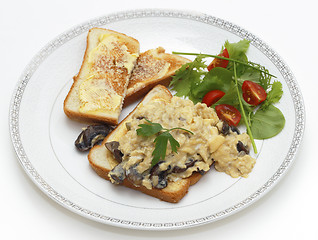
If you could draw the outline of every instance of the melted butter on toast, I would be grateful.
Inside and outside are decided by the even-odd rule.
[[[101,112],[110,113],[115,113],[120,111],[124,93],[128,83],[128,79],[134,67],[138,54],[129,52],[124,40],[120,35],[112,34],[101,34],[98,40],[99,42],[97,46],[91,50],[88,56],[88,62],[89,70],[79,88],[79,97],[81,104],[79,111],[83,113],[97,113]]]
[[[132,73],[129,83],[128,88],[133,88],[133,86],[137,85],[142,82],[146,80],[158,79],[164,77],[167,72],[168,72],[170,65],[168,62],[161,58],[160,59],[160,54],[164,53],[164,49],[163,48],[160,48],[156,49],[152,49],[140,54],[139,59],[138,57],[137,63]]]
[[[119,110],[121,105],[122,100],[122,96],[116,93],[109,84],[103,79],[99,79],[92,77],[88,77],[80,86],[79,93],[79,97],[82,103],[79,109],[80,112],[91,113],[106,112],[104,113],[111,112],[115,112]]]

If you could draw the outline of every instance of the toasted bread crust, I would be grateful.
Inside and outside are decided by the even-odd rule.
[[[125,107],[141,99],[152,89],[159,84],[163,86],[168,87],[170,83],[171,79],[171,77],[170,76],[163,79],[157,79],[159,80],[152,83],[148,83],[144,84],[142,88],[138,89],[136,89],[128,96],[127,94],[124,100],[123,106]]]
[[[91,149],[88,155],[88,159],[91,166],[99,176],[109,181],[110,181],[108,174],[117,163],[114,159],[111,154],[106,156],[107,151],[105,147],[105,143],[113,140],[115,135],[120,135],[124,133],[120,131],[125,126],[125,122],[129,120],[133,112],[137,109],[140,104],[145,103],[151,99],[156,98],[166,98],[168,99],[172,97],[170,91],[165,87],[161,85],[157,85],[154,89],[149,92],[137,106],[117,127],[117,128],[104,139],[101,145],[96,146]],[[161,189],[148,189],[143,186],[138,187],[132,184],[132,183],[125,179],[121,185],[128,187],[167,202],[176,203],[180,201],[187,193],[190,186],[198,182],[202,176],[201,174],[197,173],[193,173],[190,177],[173,182],[169,182],[167,188]],[[96,163],[97,161],[95,153],[99,151],[102,150],[102,156],[105,157],[104,161],[107,161],[107,167],[103,166],[100,162]],[[173,187],[169,188],[169,186],[178,186],[174,188]],[[170,190],[175,189],[177,190]]]
[[[190,176],[190,178],[179,181],[179,183],[182,187],[177,191],[167,191],[164,189],[147,189],[146,187],[142,186],[136,186],[126,179],[125,179],[121,185],[141,192],[150,196],[160,199],[160,200],[172,203],[176,203],[180,201],[187,193],[190,186],[192,182]],[[91,166],[99,176],[109,181],[110,181],[108,174],[110,170],[109,169],[101,168],[102,167],[96,165],[92,162],[90,161]],[[192,179],[196,181],[197,182],[198,181],[197,177]]]

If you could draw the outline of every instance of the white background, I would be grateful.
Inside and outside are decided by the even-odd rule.
[[[318,159],[315,152],[318,147],[315,132],[317,128],[317,64],[317,31],[318,16],[315,0],[289,1],[268,0],[264,1],[231,0],[225,1],[174,1],[170,0],[150,1],[125,0],[115,1],[74,1],[59,0],[51,1],[30,0],[26,1],[1,1],[0,8],[0,86],[1,131],[0,140],[1,156],[0,179],[1,193],[0,234],[3,239],[108,239],[190,239],[318,239],[317,217],[318,213],[318,192],[317,188],[318,178]],[[227,20],[238,25],[259,37],[275,50],[291,68],[299,84],[305,101],[306,111],[306,129],[304,138],[295,161],[285,177],[276,185],[274,189],[254,204],[239,213],[217,222],[194,228],[161,232],[130,230],[105,225],[88,220],[65,209],[50,199],[33,184],[20,165],[14,152],[9,135],[8,119],[9,105],[14,88],[24,68],[35,54],[48,42],[64,31],[87,20],[119,11],[139,8],[166,8],[197,11]]]

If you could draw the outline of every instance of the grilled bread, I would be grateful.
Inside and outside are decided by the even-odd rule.
[[[139,56],[139,42],[135,39],[124,34],[113,31],[100,28],[91,28],[87,37],[87,46],[82,65],[78,74],[74,78],[73,84],[64,102],[64,112],[70,119],[86,122],[101,122],[118,125],[118,120],[123,104],[127,105],[140,98],[156,85],[159,84],[167,86],[171,80],[171,76],[184,64],[191,61],[189,59],[166,53],[164,48],[160,47],[143,52]]]
[[[139,44],[138,40],[121,33],[110,30],[98,28],[91,28],[87,37],[87,45],[82,65],[79,72],[74,78],[73,84],[64,102],[64,111],[67,116],[72,119],[87,122],[105,122],[111,124],[118,124],[118,119],[121,112],[124,97],[125,97],[130,76],[139,55]]]
[[[165,87],[161,85],[158,85],[149,92],[137,106],[104,140],[101,145],[97,145],[91,149],[88,156],[89,162],[91,166],[96,172],[99,176],[107,180],[111,181],[109,174],[119,163],[115,158],[114,154],[109,150],[104,145],[109,142],[117,141],[124,136],[127,132],[127,128],[126,124],[131,121],[133,114],[137,109],[142,108],[150,102],[163,99],[169,101],[172,97],[170,91]],[[184,197],[188,191],[189,187],[197,182],[202,177],[202,173],[195,172],[189,177],[185,178],[181,178],[176,181],[169,181],[166,187],[162,189],[152,188],[148,188],[144,186],[137,186],[126,178],[119,184],[137,190],[146,194],[167,202],[175,203],[180,201]]]
[[[146,93],[156,85],[159,84],[166,86],[170,83],[171,77],[183,64],[190,62],[190,60],[186,58],[179,56],[167,53],[165,53],[165,49],[161,47],[156,48],[148,50],[140,54],[137,60],[135,67],[132,72],[129,82],[126,96],[124,100],[124,104],[126,105],[145,95]]]

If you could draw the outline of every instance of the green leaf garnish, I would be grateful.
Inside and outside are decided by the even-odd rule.
[[[192,55],[197,57],[192,63],[188,63],[177,71],[170,85],[177,92],[176,95],[187,97],[195,103],[201,102],[206,93],[212,90],[221,90],[226,94],[216,103],[210,107],[222,104],[229,104],[235,107],[241,112],[242,118],[241,122],[247,127],[247,133],[250,137],[255,153],[257,152],[254,139],[266,139],[276,135],[281,131],[285,124],[285,119],[280,110],[272,105],[276,103],[281,99],[283,92],[281,83],[277,81],[271,82],[272,77],[277,78],[273,75],[263,66],[249,61],[246,55],[250,44],[248,40],[244,39],[236,43],[231,43],[226,41],[221,51],[222,53],[225,47],[229,54],[229,58],[217,55],[198,53],[172,52],[173,54],[186,55]],[[262,86],[267,93],[267,97],[265,101],[257,106],[253,106],[244,101],[242,94],[242,83],[247,80],[252,81]],[[228,60],[229,62],[226,68],[215,67],[209,72],[204,67],[203,59],[210,57]],[[276,120],[276,125],[272,120]]]
[[[135,131],[137,131],[137,135],[146,136],[148,137],[160,132],[163,128],[159,123],[153,123],[150,121],[146,119],[145,120],[149,123],[147,124],[141,124],[137,126],[141,127]]]
[[[154,141],[155,145],[155,147],[152,153],[153,158],[152,161],[151,166],[153,166],[159,162],[161,160],[159,159],[164,160],[166,155],[168,141],[170,144],[171,148],[172,152],[178,153],[177,152],[177,150],[180,146],[179,142],[170,134],[170,131],[177,130],[182,130],[187,132],[191,134],[193,134],[192,132],[186,129],[177,127],[175,128],[167,129],[162,127],[161,124],[152,122],[147,119],[144,119],[149,123],[147,124],[140,124],[137,126],[141,127],[136,130],[138,136],[140,136],[149,137],[155,135],[157,135]]]
[[[262,104],[261,108],[264,110],[269,106],[275,103],[279,102],[279,101],[281,98],[283,93],[282,86],[281,82],[275,81],[271,86],[271,90],[267,93],[267,97],[263,104]]]
[[[203,61],[203,56],[198,55],[195,59],[195,60],[189,63],[184,64],[180,69],[176,71],[175,75],[172,77],[172,81],[170,82],[170,86],[174,86],[171,88],[177,92],[176,95],[180,97],[185,96],[192,96],[191,90],[193,86],[201,82],[201,77],[207,73],[203,70],[207,67]]]
[[[276,135],[283,129],[285,124],[285,120],[284,116],[280,110],[273,105],[269,105],[265,110],[259,109],[257,110],[255,114],[252,115],[251,120],[251,130],[255,139],[267,139],[275,136]]]
[[[200,99],[207,93],[212,90],[217,89],[226,92],[230,89],[230,84],[232,81],[232,76],[233,76],[232,72],[224,68],[223,68],[218,67],[214,68],[206,74],[200,83],[192,87],[192,96],[196,98],[196,99]]]
[[[239,78],[245,71],[248,66],[245,64],[248,64],[248,60],[246,54],[249,47],[249,41],[245,39],[242,40],[236,43],[229,43],[229,41],[225,42],[224,46],[228,51],[230,57],[231,55],[231,59],[235,59],[237,61],[229,61],[227,68],[228,69],[233,71],[234,67],[234,64],[236,64],[236,73]]]

